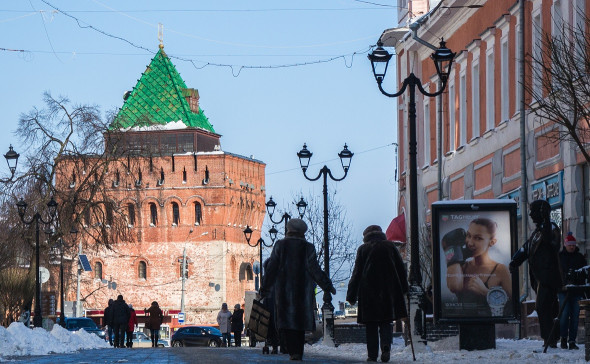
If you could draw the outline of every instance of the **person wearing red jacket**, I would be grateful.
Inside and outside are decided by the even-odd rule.
[[[130,316],[130,317],[126,330],[126,338],[127,336],[126,347],[128,348],[132,348],[133,344],[133,336],[134,328],[135,330],[138,326],[138,322],[137,317],[135,311],[132,306],[132,304],[129,304]]]

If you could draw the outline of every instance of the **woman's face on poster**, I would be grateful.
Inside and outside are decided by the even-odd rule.
[[[474,257],[478,256],[487,252],[489,248],[495,244],[496,240],[489,232],[487,228],[483,225],[472,223],[470,223],[469,227],[466,233],[466,245]]]

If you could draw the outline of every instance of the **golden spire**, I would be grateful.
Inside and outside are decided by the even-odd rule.
[[[159,43],[159,48],[162,49],[164,48],[163,41],[163,25],[162,23],[158,23],[158,38],[160,45]]]

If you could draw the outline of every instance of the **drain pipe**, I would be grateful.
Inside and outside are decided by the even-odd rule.
[[[518,51],[520,56],[519,65],[520,87],[518,91],[520,94],[520,103],[519,107],[520,117],[520,143],[521,165],[521,190],[519,203],[520,205],[522,233],[521,241],[526,243],[528,232],[528,189],[526,145],[526,126],[525,103],[525,91],[524,87],[525,81],[525,74],[524,59],[525,55],[524,46],[525,37],[524,33],[525,11],[525,0],[519,0],[519,18],[520,38]],[[526,260],[523,269],[524,286],[525,290],[519,301],[522,305],[529,295],[529,265],[528,260]],[[522,318],[519,322],[518,338],[520,338],[521,332]]]
[[[438,197],[439,201],[443,200],[442,177],[442,122],[443,118],[442,111],[442,94],[437,96],[437,133],[437,175]],[[420,22],[414,22],[409,25],[409,28],[412,32],[412,38],[419,43],[431,49],[436,50],[437,47],[418,37],[417,32],[420,27]],[[442,88],[442,82],[439,78],[439,82],[438,89]]]

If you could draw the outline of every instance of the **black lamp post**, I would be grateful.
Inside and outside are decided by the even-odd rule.
[[[385,95],[389,97],[397,97],[403,94],[408,86],[410,91],[408,117],[409,115],[409,149],[408,153],[409,159],[410,191],[409,195],[410,203],[410,245],[411,263],[409,280],[414,292],[420,292],[422,279],[421,275],[419,257],[419,239],[417,177],[417,160],[416,114],[415,91],[417,87],[422,94],[429,97],[435,97],[439,95],[444,91],[450,72],[455,53],[451,52],[445,45],[445,42],[441,40],[439,48],[430,56],[435,64],[437,72],[441,82],[440,89],[433,93],[429,93],[423,88],[420,80],[412,73],[404,80],[401,88],[398,92],[391,94],[386,92],[382,87],[382,83],[386,73],[388,63],[392,56],[384,49],[382,43],[378,41],[378,47],[368,57],[371,62],[375,78],[378,84],[379,90]]]
[[[341,181],[346,178],[353,155],[345,143],[343,150],[338,155],[341,161],[342,167],[344,171],[344,176],[340,178],[335,178],[328,167],[324,165],[315,178],[310,178],[306,174],[312,154],[307,148],[305,143],[302,150],[297,153],[302,171],[305,178],[310,181],[315,181],[323,176],[323,185],[324,241],[324,251],[323,255],[324,261],[324,270],[327,276],[330,277],[329,264],[329,245],[328,222],[328,204],[327,181],[328,175],[332,181]],[[328,291],[324,291],[323,298],[322,312],[324,319],[324,343],[331,343],[333,338],[333,317],[334,307],[332,304],[332,294]]]
[[[262,251],[263,245],[267,247],[271,247],[272,243],[268,246],[262,238],[259,238],[257,242],[253,244],[250,243],[252,234],[253,232],[249,226],[247,226],[243,231],[244,235],[249,246],[254,247],[259,246],[259,251],[260,273],[260,283],[259,287],[261,287],[262,283],[263,270],[262,265]]]
[[[20,155],[16,152],[13,149],[12,145],[10,145],[9,150],[4,156],[6,160],[10,170],[11,174],[10,178],[4,179],[0,179],[1,184],[2,183],[7,183],[11,181],[14,176],[16,169],[18,161],[18,159]]]
[[[272,196],[266,204],[267,213],[268,213],[270,220],[273,224],[281,224],[284,220],[284,232],[286,236],[287,230],[287,223],[292,217],[286,212],[282,215],[280,220],[276,221],[273,218],[274,213],[276,206],[276,202],[274,202]],[[300,201],[295,204],[297,207],[300,218],[303,218],[307,207],[307,204],[302,196]],[[269,232],[273,244],[277,238],[278,231],[276,229],[274,225],[273,225]]]
[[[36,241],[36,293],[35,301],[34,320],[33,322],[35,327],[42,327],[42,323],[41,304],[40,300],[41,296],[40,275],[40,263],[39,230],[39,224],[40,220],[44,224],[50,224],[54,219],[57,213],[57,203],[52,196],[50,200],[47,204],[49,216],[49,220],[45,222],[39,212],[35,213],[30,220],[27,221],[24,217],[28,204],[22,199],[16,204],[18,211],[18,213],[22,221],[26,225],[30,225],[34,222],[35,223]]]
[[[64,303],[65,299],[64,286],[64,270],[63,266],[64,244],[63,239],[60,239],[60,326],[65,327],[65,315],[64,311],[65,311]],[[70,234],[73,238],[73,244],[75,244],[78,232],[77,228],[73,225],[70,231]]]

